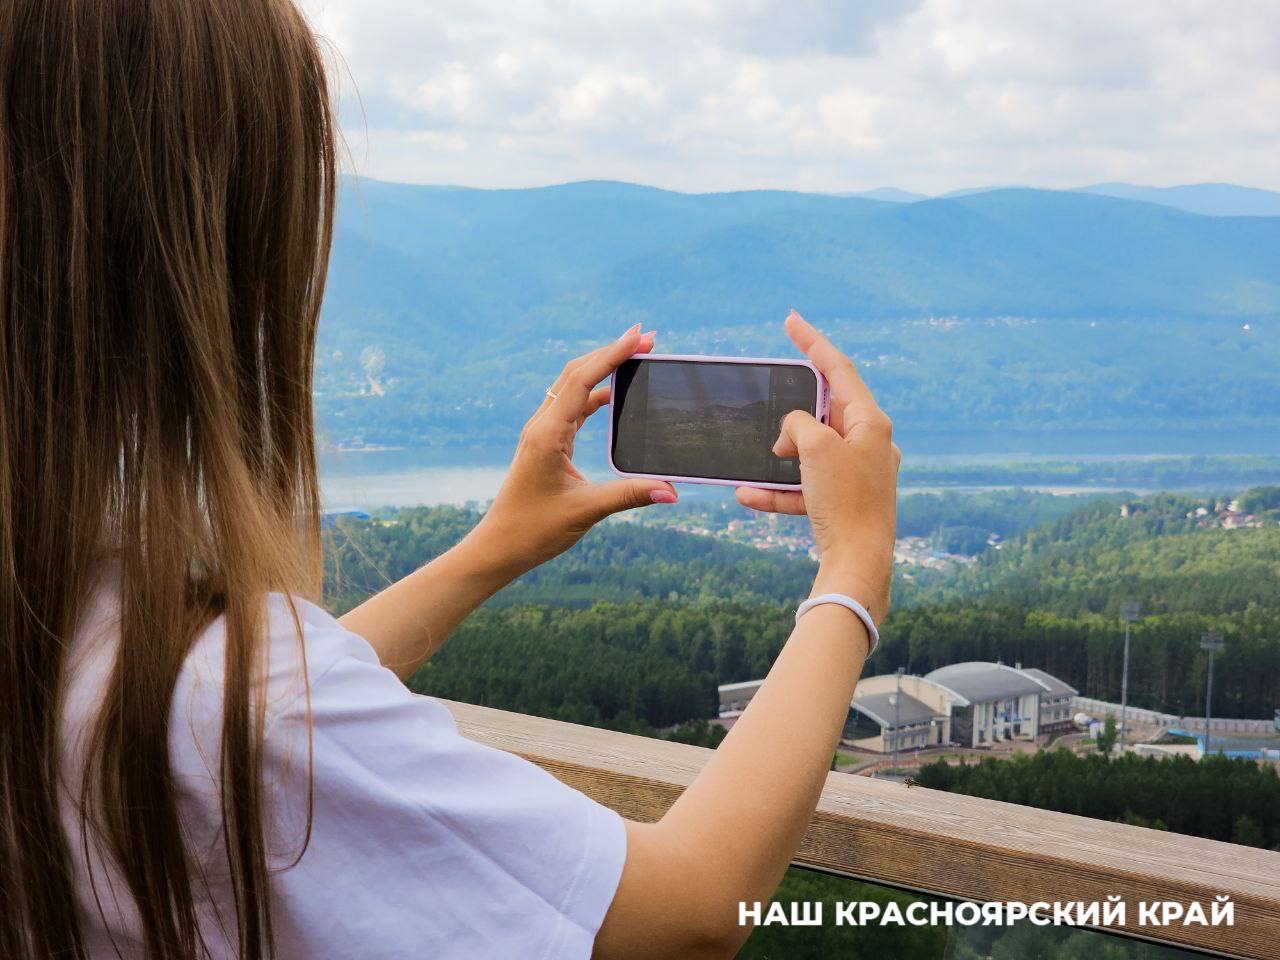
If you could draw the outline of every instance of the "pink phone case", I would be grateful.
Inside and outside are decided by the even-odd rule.
[[[813,412],[815,417],[823,422],[827,422],[829,408],[829,387],[822,373],[808,360],[792,359],[706,356],[702,355],[637,354],[632,358],[649,361],[690,361],[714,363],[764,364],[808,367],[814,374],[817,384],[817,407]],[[612,457],[614,413],[613,390],[617,373],[610,377],[611,395],[609,407],[607,449],[608,463],[613,472],[623,477],[649,479],[673,482],[708,484],[727,486],[746,486],[766,489],[787,490],[800,490],[801,484],[756,482],[748,480],[723,479],[625,472],[616,466]]]

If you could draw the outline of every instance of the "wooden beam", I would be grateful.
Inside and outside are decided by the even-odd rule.
[[[1072,901],[1105,903],[1108,896],[1121,896],[1126,904],[1126,926],[1104,928],[1223,955],[1280,960],[1280,853],[833,772],[795,860],[796,864],[935,894],[975,901]],[[447,701],[464,736],[527,757],[567,783],[633,820],[658,820],[700,770],[711,752],[706,749]],[[1156,901],[1199,902],[1207,909],[1220,894],[1234,901],[1234,926],[1139,926],[1138,903]]]

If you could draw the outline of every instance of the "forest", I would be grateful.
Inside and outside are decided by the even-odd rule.
[[[764,675],[789,634],[794,610],[791,605],[717,600],[678,604],[651,600],[620,603],[600,601],[585,609],[535,605],[505,606],[480,611],[463,624],[440,652],[410,680],[415,691],[557,719],[643,733],[692,719],[716,716],[718,683]]]
[[[1118,698],[1122,663],[1120,605],[1130,600],[1141,604],[1142,618],[1133,626],[1131,703],[1178,714],[1203,712],[1206,660],[1198,645],[1202,631],[1219,630],[1227,639],[1226,651],[1216,657],[1214,711],[1219,716],[1267,717],[1280,702],[1280,530],[1274,488],[1257,488],[1239,495],[1236,506],[1253,509],[1262,527],[1222,529],[1231,498],[1198,498],[1173,494],[1091,502],[984,555],[982,562],[933,587],[920,603],[895,611],[881,654],[887,670],[901,665],[917,673],[960,659],[998,659],[1041,667],[1096,698]]]
[[[519,578],[491,600],[489,607],[543,604],[559,607],[585,607],[600,601],[615,602],[657,600],[672,603],[694,603],[709,599],[730,599],[744,603],[792,603],[807,594],[817,566],[810,561],[686,533],[612,520],[597,527],[569,552]],[[368,521],[343,519],[326,532],[325,567],[325,595],[331,608],[344,613],[370,594],[404,576],[458,542],[481,517],[478,512],[456,507],[424,507],[387,511]]]
[[[1070,512],[1034,526],[1030,522],[1048,509],[1032,495],[1009,495],[1008,541],[975,566],[928,586],[899,582],[880,648],[866,670],[868,676],[902,667],[919,674],[952,662],[982,658],[1041,667],[1092,697],[1118,699],[1124,647],[1119,604],[1136,599],[1145,614],[1132,631],[1130,703],[1178,714],[1202,714],[1206,660],[1198,645],[1203,630],[1220,630],[1227,649],[1215,659],[1214,713],[1219,716],[1268,717],[1280,701],[1280,525],[1268,515],[1266,528],[1227,530],[1208,525],[1195,511],[1221,508],[1221,502],[1174,495],[1078,502]],[[806,559],[661,527],[615,522],[602,524],[571,551],[506,588],[464,626],[414,681],[415,688],[448,697],[629,730],[659,729],[713,714],[716,684],[762,677],[787,635],[794,603],[808,592],[815,565]],[[386,512],[368,521],[342,520],[327,533],[326,593],[334,610],[344,610],[456,543],[479,518],[473,511],[444,507]],[[902,498],[910,529],[926,531],[933,515],[964,495],[946,494],[934,499]],[[981,530],[1002,495],[984,494],[952,514]],[[1266,514],[1276,495],[1264,488],[1240,496]]]
[[[1164,758],[1096,753],[1083,756],[1061,748],[1006,759],[984,758],[975,763],[934,762],[921,768],[913,777],[920,786],[969,795],[1269,849],[1280,849],[1280,777],[1273,766],[1215,755],[1198,762],[1187,757]]]
[[[1098,499],[1120,502],[1126,495],[1098,493],[1063,495],[1019,489],[983,492],[920,492],[900,491],[897,514],[898,536],[930,536],[955,529],[981,531],[984,549],[987,536],[994,533],[1004,538],[1016,536],[1055,521]],[[645,512],[638,516],[645,525],[674,526],[692,521],[717,532],[733,520],[746,520],[759,516],[730,498],[717,499],[692,497],[661,511]],[[774,520],[782,529],[794,532],[806,531],[808,522],[804,517],[777,516]]]

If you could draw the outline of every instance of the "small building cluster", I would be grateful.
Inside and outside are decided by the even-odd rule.
[[[969,566],[977,563],[978,558],[974,556],[950,553],[936,547],[932,539],[918,536],[907,536],[898,539],[895,544],[894,553],[894,562],[899,565],[914,566],[935,570],[950,570],[957,566]],[[999,542],[999,538],[989,538],[987,546],[994,546]]]
[[[1186,514],[1187,519],[1194,520],[1198,527],[1229,530],[1261,528],[1268,525],[1267,518],[1243,510],[1240,500],[1236,499],[1226,502],[1219,501],[1209,506],[1200,506]],[[1129,516],[1128,512],[1122,512],[1122,516]]]
[[[890,674],[863,678],[856,687],[842,738],[853,747],[883,753],[944,745],[982,747],[1009,740],[1034,740],[1041,735],[1073,727],[1071,704],[1078,691],[1042,670],[987,662],[967,662],[942,667],[923,676]],[[726,720],[737,717],[764,681],[756,680],[719,686],[720,716]]]

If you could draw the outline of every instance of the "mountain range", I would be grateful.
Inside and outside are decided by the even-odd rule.
[[[603,180],[513,191],[415,186],[362,179],[343,182],[317,365],[318,402],[325,434],[332,443],[474,442],[478,435],[506,442],[566,359],[638,321],[659,331],[661,350],[769,356],[787,348],[778,321],[794,306],[829,332],[858,360],[887,408],[908,429],[1055,430],[1280,429],[1280,216],[1207,216],[1172,207],[1217,195],[1223,205],[1253,193],[1177,187],[1159,203],[1086,192],[1010,188],[913,201],[771,191],[693,195]]]
[[[1202,183],[1164,187],[1144,186],[1121,182],[1106,182],[1078,188],[1074,191],[1158,204],[1210,216],[1280,216],[1280,192],[1223,183]],[[892,187],[882,187],[877,189],[840,194],[849,197],[859,197],[895,202],[915,202],[930,199],[929,195]],[[955,190],[939,195],[948,198],[991,192],[1002,188],[979,187]]]

